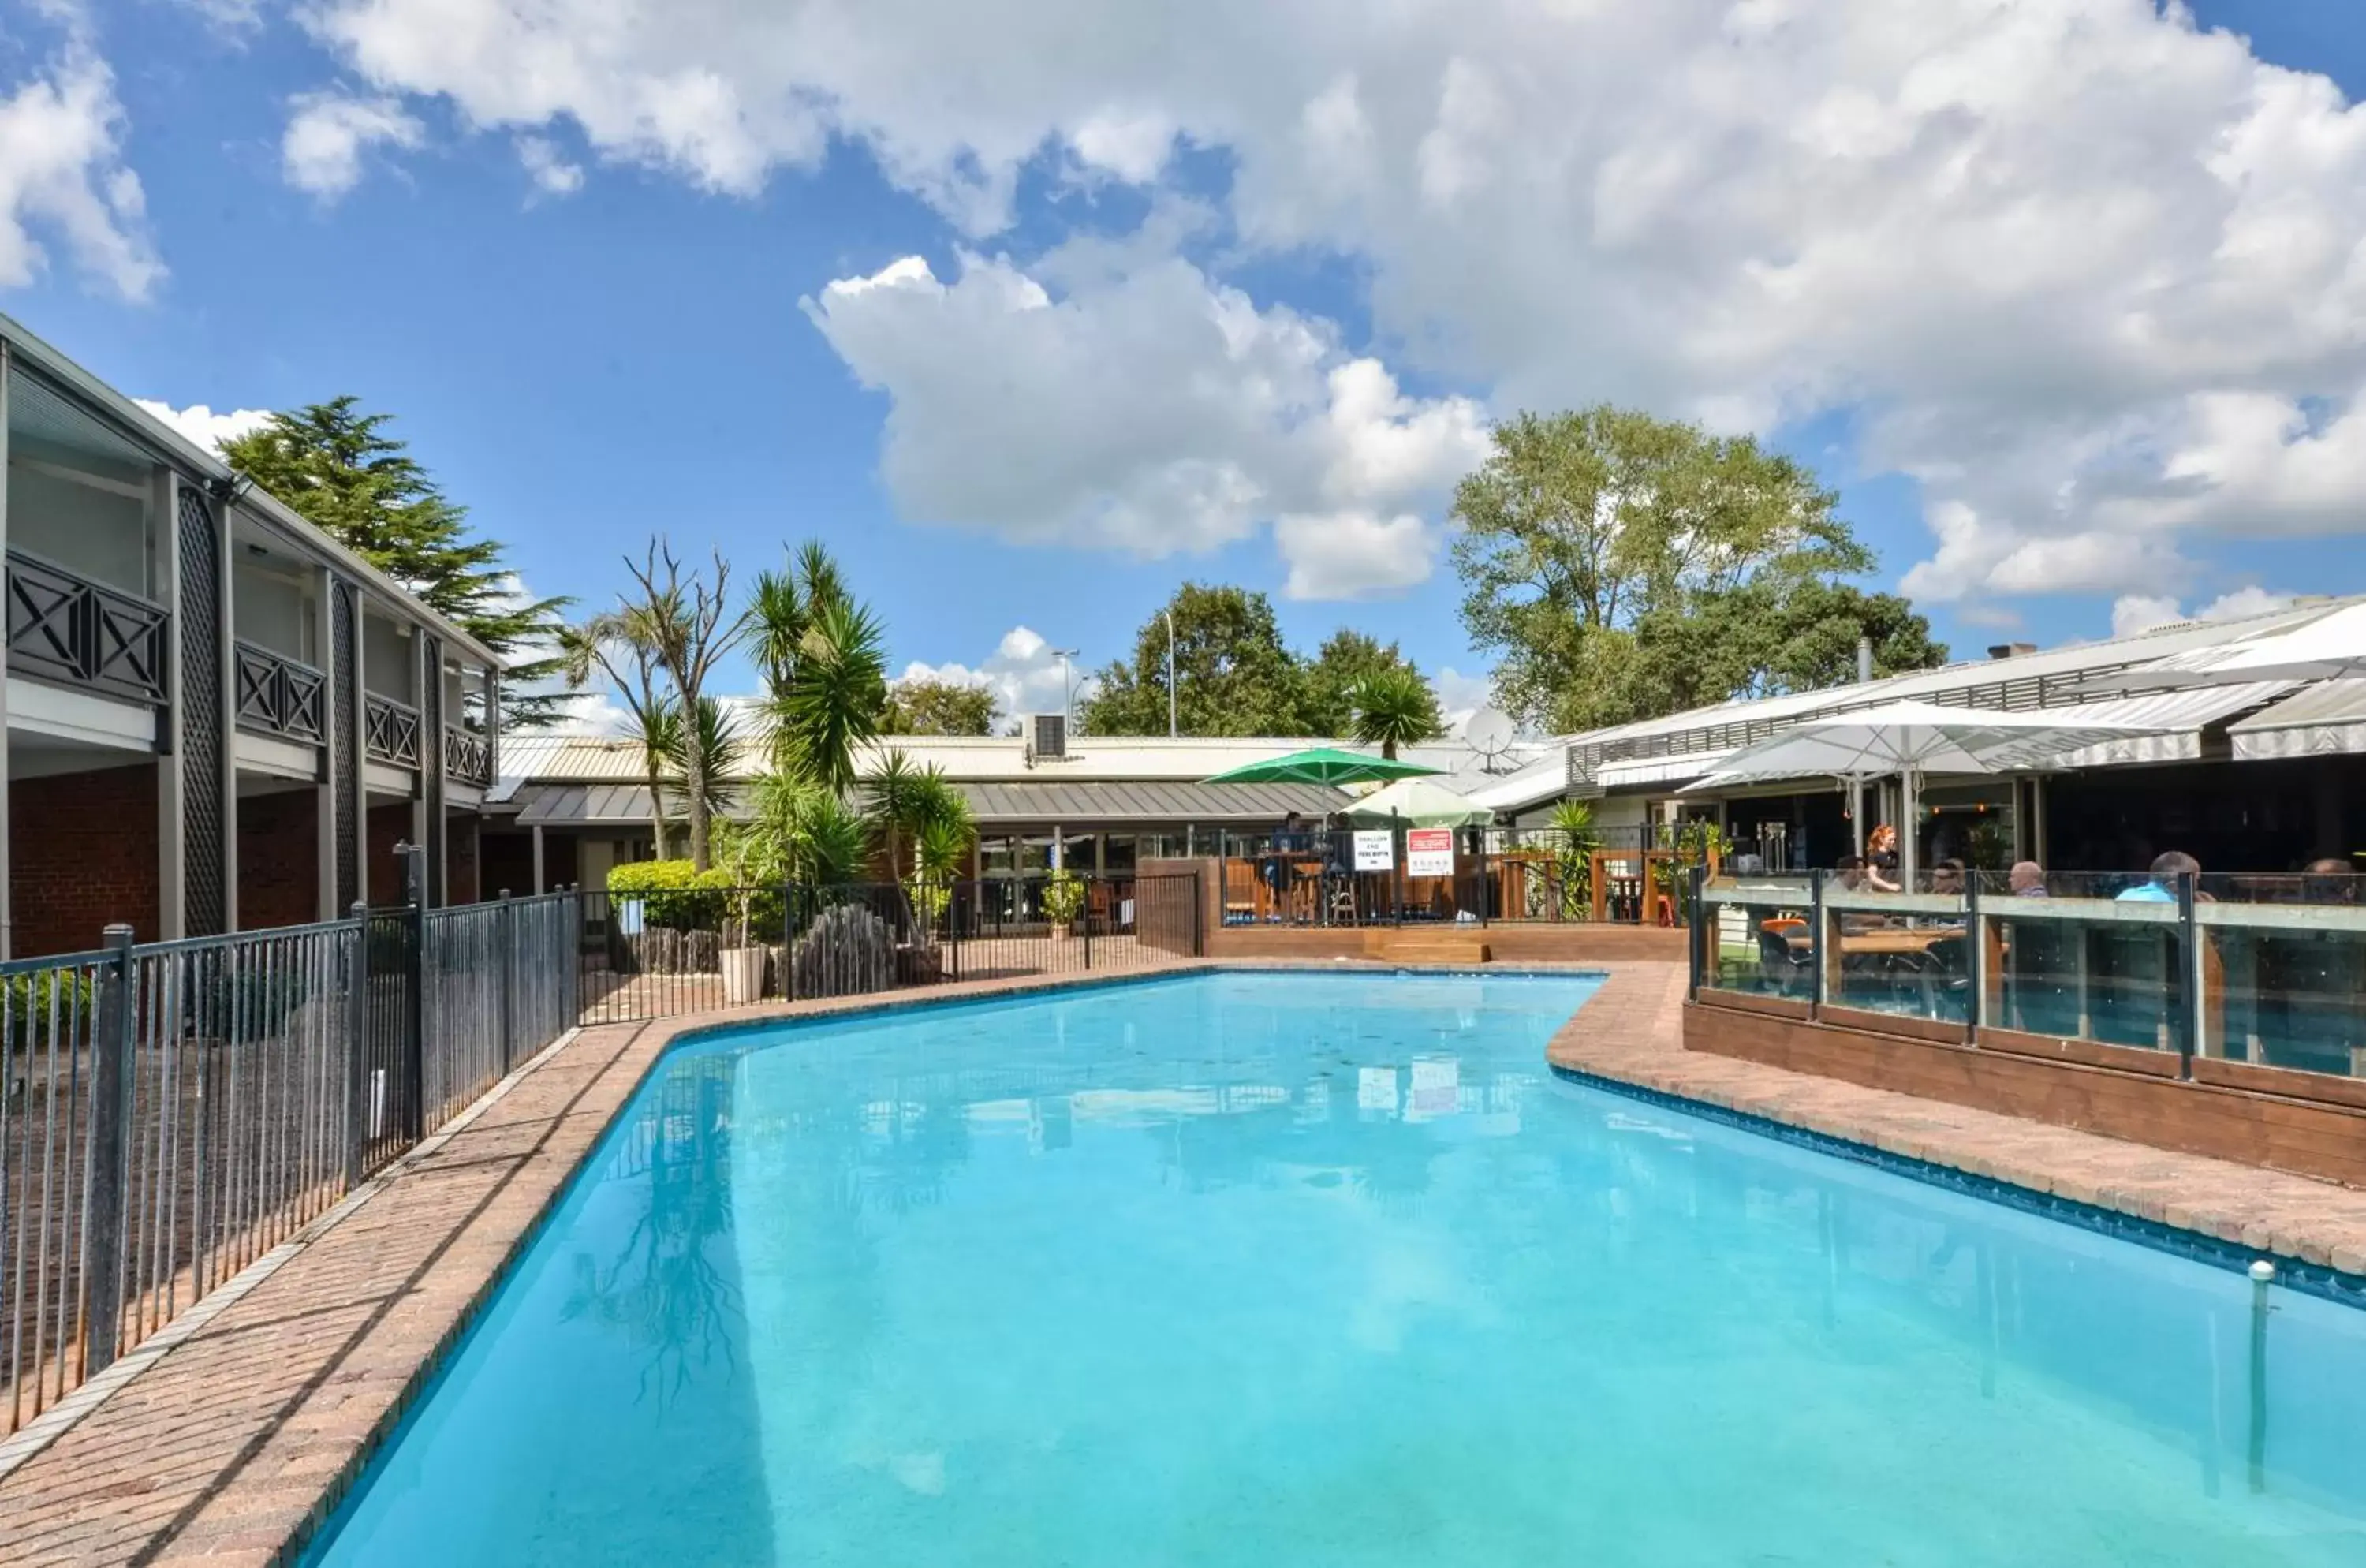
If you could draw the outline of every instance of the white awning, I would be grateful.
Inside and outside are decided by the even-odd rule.
[[[1729,748],[1719,750],[1704,750],[1671,756],[1628,760],[1604,763],[1597,772],[1597,783],[1606,790],[1689,781],[1707,775],[1735,749]]]
[[[2293,682],[2270,682],[2200,686],[2055,709],[2067,719],[2155,726],[2158,732],[2132,736],[2063,755],[2053,766],[2074,769],[2200,760],[2203,730],[2207,727],[2276,700],[2293,690]]]
[[[2236,760],[2259,761],[2327,755],[2366,753],[2366,680],[2334,681],[2311,686],[2229,728]]]

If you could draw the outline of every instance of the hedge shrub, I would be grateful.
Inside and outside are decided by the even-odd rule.
[[[729,872],[718,867],[699,874],[690,860],[665,860],[623,863],[611,869],[607,891],[615,898],[637,896],[645,898],[643,922],[648,927],[684,931],[715,931],[735,912],[729,892],[735,885]]]

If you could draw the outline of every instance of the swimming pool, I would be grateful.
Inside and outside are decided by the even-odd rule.
[[[2278,1290],[2263,1320],[2244,1277],[1549,1076],[1543,1045],[1594,988],[1585,978],[1222,974],[775,1027],[687,1045],[663,1060],[312,1554],[321,1563],[1328,1563],[2356,1565],[2366,1557],[2366,1313]]]

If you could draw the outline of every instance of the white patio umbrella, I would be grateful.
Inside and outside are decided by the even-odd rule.
[[[2066,753],[2135,735],[2160,732],[2162,726],[2124,721],[2081,721],[2075,707],[2009,712],[1951,707],[1913,701],[1902,701],[1809,719],[1729,755],[1715,771],[1681,793],[1706,792],[1771,780],[1827,776],[1853,781],[1895,774],[1901,778],[1906,826],[1900,834],[1901,872],[1910,889],[1916,868],[1915,822],[1920,780],[1926,773],[1990,773],[2038,767]]]
[[[2296,626],[2166,657],[2132,672],[2131,685],[2218,684],[2277,680],[2311,681],[2366,675],[2366,604],[2354,602]]]

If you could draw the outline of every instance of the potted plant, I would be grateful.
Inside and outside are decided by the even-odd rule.
[[[767,946],[753,941],[753,892],[749,884],[744,845],[732,876],[738,883],[732,917],[726,921],[719,959],[726,1006],[749,1006],[762,998],[769,952]]]
[[[1054,940],[1064,939],[1071,935],[1073,924],[1084,908],[1087,891],[1083,880],[1073,872],[1063,868],[1053,872],[1042,889],[1042,907]]]

